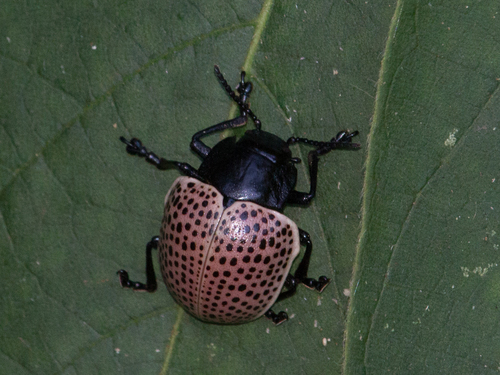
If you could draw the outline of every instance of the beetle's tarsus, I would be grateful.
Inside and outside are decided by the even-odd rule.
[[[290,145],[297,143],[303,143],[311,146],[316,147],[316,150],[310,152],[315,152],[319,155],[322,155],[334,149],[356,149],[360,147],[360,144],[352,143],[352,138],[359,134],[358,130],[351,133],[346,130],[340,132],[328,142],[311,140],[306,138],[296,137],[291,137],[287,140],[287,144]]]
[[[135,291],[145,291],[151,293],[157,291],[157,285],[156,278],[153,265],[152,256],[152,250],[158,248],[159,237],[155,236],[148,243],[146,247],[146,271],[147,279],[146,284],[139,282],[130,281],[129,277],[128,272],[122,269],[117,272],[121,286],[125,288],[129,288]]]
[[[317,280],[308,278],[306,279],[300,280],[300,281],[303,285],[309,289],[318,291],[320,294],[332,280],[330,279],[325,276],[320,276]]]
[[[282,311],[281,311],[277,314],[272,311],[272,309],[270,309],[264,314],[266,318],[270,319],[276,326],[288,320],[288,315],[286,312]]]
[[[329,142],[325,142],[325,146],[320,146],[317,150],[320,155],[324,154],[334,149],[358,149],[362,146],[357,143],[352,143],[352,138],[358,135],[360,133],[357,131],[350,132],[346,130],[345,131],[341,131],[334,137]]]
[[[135,138],[133,138],[129,141],[128,141],[123,137],[121,135],[120,140],[121,141],[126,144],[126,152],[132,155],[138,155],[142,157],[146,156],[147,154],[147,149],[142,145],[141,141]]]
[[[156,291],[156,286],[152,287],[147,285],[140,282],[135,282],[130,280],[129,277],[128,272],[122,269],[116,272],[119,276],[120,285],[124,288],[128,288],[133,290],[136,291],[145,292],[149,292],[151,293]]]
[[[351,133],[350,133],[347,131],[341,131],[333,138],[332,138],[331,142],[335,141],[336,143],[347,142],[351,142],[352,138],[358,135],[359,133],[358,131],[354,131]]]

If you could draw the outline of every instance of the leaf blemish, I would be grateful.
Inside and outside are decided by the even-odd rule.
[[[456,139],[455,135],[458,131],[457,127],[456,129],[455,127],[452,132],[449,133],[449,137],[444,141],[445,146],[453,147],[455,144],[457,139]]]
[[[476,266],[472,271],[467,267],[461,267],[462,272],[464,277],[469,277],[471,273],[478,275],[482,277],[483,276],[487,273],[490,268],[498,266],[498,264],[496,264],[490,263],[492,264],[488,264],[486,267]]]

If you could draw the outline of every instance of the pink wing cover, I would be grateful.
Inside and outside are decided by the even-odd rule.
[[[204,321],[226,324],[235,324],[247,322],[263,315],[273,304],[280,293],[293,261],[300,251],[300,241],[296,224],[281,213],[260,206],[250,202],[235,202],[225,210],[223,206],[223,197],[214,187],[189,177],[180,177],[173,184],[165,199],[165,211],[159,245],[159,258],[164,281],[175,300],[193,315]]]

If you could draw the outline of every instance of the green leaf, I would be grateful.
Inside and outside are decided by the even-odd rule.
[[[499,318],[498,163],[499,4],[490,0],[477,3],[398,1],[292,2],[248,1],[20,2],[5,0],[0,9],[0,241],[1,302],[0,372],[8,374],[203,374],[264,373],[269,374],[370,373],[486,373],[497,371]],[[310,276],[328,275],[333,281],[321,295],[300,286],[295,297],[278,303],[275,310],[286,310],[292,319],[277,328],[265,318],[239,326],[206,325],[184,312],[162,286],[152,295],[121,289],[115,271],[126,268],[134,280],[144,280],[145,243],[159,232],[164,196],[179,172],[161,172],[137,158],[127,155],[118,137],[136,137],[161,156],[199,166],[199,160],[188,148],[193,133],[233,116],[237,111],[212,74],[216,63],[234,88],[242,68],[253,83],[252,108],[262,121],[264,129],[286,139],[293,135],[326,141],[342,129],[360,130],[361,152],[335,151],[320,158],[317,195],[309,208],[288,207],[284,212],[310,233],[314,245]],[[299,164],[299,190],[308,187],[307,164]],[[295,145],[292,151],[305,162],[309,148]]]
[[[500,98],[499,91],[499,3],[486,1],[482,3],[454,2],[453,6],[446,2],[400,1],[392,20],[380,76],[367,160],[361,236],[356,259],[347,329],[345,374],[367,373],[474,374],[498,372],[499,367],[500,292],[499,213]]]

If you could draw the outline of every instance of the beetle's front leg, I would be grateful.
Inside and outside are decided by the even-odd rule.
[[[155,236],[148,243],[146,247],[146,271],[147,279],[146,284],[139,282],[134,282],[129,279],[128,272],[122,269],[117,272],[119,276],[120,283],[122,287],[127,288],[133,289],[135,291],[146,291],[151,293],[156,291],[157,287],[156,277],[155,275],[152,258],[152,249],[157,249],[159,240],[159,236]]]
[[[127,145],[126,149],[127,153],[141,157],[144,157],[147,162],[153,165],[160,170],[166,170],[176,168],[181,171],[184,175],[195,178],[201,181],[205,180],[199,175],[197,170],[193,167],[187,163],[169,160],[159,157],[154,153],[148,150],[142,143],[139,139],[133,138],[128,142],[124,137],[120,137],[120,140]]]
[[[317,150],[310,151],[308,155],[308,163],[310,178],[310,192],[305,192],[291,191],[287,201],[288,203],[306,205],[313,199],[316,193],[319,156],[323,155],[335,149],[358,149],[360,145],[352,142],[353,137],[359,134],[357,130],[351,133],[347,131],[341,131],[333,138],[328,142],[315,141],[304,138],[292,137],[287,140],[288,145],[296,143],[304,143],[310,145],[315,146]]]
[[[247,117],[241,116],[231,120],[225,121],[202,130],[194,134],[190,145],[191,149],[197,153],[200,157],[205,158],[211,152],[211,148],[201,141],[201,138],[210,135],[210,134],[228,129],[237,128],[243,126],[247,123]]]

